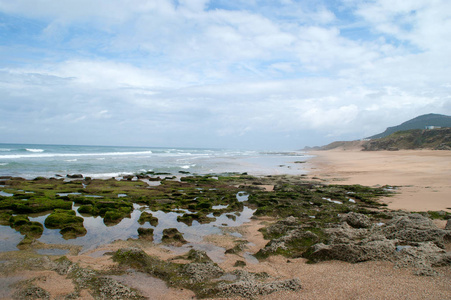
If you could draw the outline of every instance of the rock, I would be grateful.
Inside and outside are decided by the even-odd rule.
[[[181,245],[186,243],[188,242],[184,239],[182,234],[175,228],[168,228],[163,230],[162,242],[175,245]]]
[[[182,267],[182,272],[189,276],[191,283],[196,283],[210,280],[214,278],[218,278],[224,274],[224,271],[218,266],[212,262],[206,262],[204,263],[191,263],[187,264]]]
[[[75,179],[79,178],[83,178],[83,175],[81,174],[67,174],[66,177],[68,178]]]
[[[353,243],[335,244],[327,245],[320,243],[313,246],[313,251],[310,255],[309,258],[316,261],[329,260],[340,260],[353,263],[374,260],[392,260],[396,250],[396,245],[394,241],[388,240],[378,240],[365,243]]]
[[[137,231],[140,239],[148,240],[149,241],[153,241],[154,235],[154,229],[152,228],[147,228],[139,227]]]
[[[116,300],[127,299],[142,299],[142,296],[135,291],[121,283],[111,278],[105,277],[95,278],[95,284],[98,288],[99,297],[96,299],[103,299],[108,300],[112,299]]]
[[[42,299],[47,300],[45,299],[50,299],[50,293],[43,289],[42,288],[31,285],[24,289],[19,289],[14,295],[14,299]]]
[[[347,243],[353,240],[361,240],[367,238],[370,234],[368,229],[361,228],[357,229],[353,228],[347,223],[343,223],[339,226],[334,228],[328,228],[324,230],[329,236],[329,240],[331,244],[334,243],[338,244],[339,243]]]
[[[237,260],[234,265],[234,267],[244,267],[246,266],[246,262],[241,260]]]
[[[445,227],[445,230],[451,230],[451,219],[448,219]]]
[[[356,225],[353,221],[360,219],[348,214],[343,218],[347,221],[338,227],[324,229],[328,237],[328,244],[318,243],[312,246],[304,255],[313,261],[332,260],[340,260],[354,263],[371,260],[383,260],[396,262],[399,267],[415,267],[418,275],[433,275],[437,274],[433,267],[451,265],[451,253],[447,253],[443,248],[445,244],[451,241],[451,231],[438,229],[430,219],[420,214],[412,214],[401,212],[389,213],[393,218],[382,227],[374,226],[367,228],[352,228],[349,223]]]
[[[343,220],[349,224],[351,226],[355,228],[367,228],[371,226],[372,224],[369,218],[365,215],[360,213],[351,212],[343,216]]]
[[[448,253],[444,250],[438,247],[432,242],[428,242],[424,243],[420,243],[417,247],[405,247],[396,253],[397,260],[396,265],[399,267],[413,267],[418,270],[414,274],[425,276],[431,276],[439,274],[431,267],[437,267],[451,265],[451,253]]]
[[[187,255],[188,259],[192,260],[194,262],[199,262],[197,263],[204,262],[211,262],[211,260],[210,258],[205,251],[197,250],[195,249],[191,249],[188,253]]]
[[[289,243],[295,243],[299,245],[305,244],[307,247],[314,243],[318,242],[319,240],[318,236],[310,231],[305,231],[299,228],[291,230],[288,234],[276,239],[271,240],[264,248],[260,250],[260,253],[264,255],[270,253],[276,252],[279,248],[282,250],[286,250],[290,247]]]
[[[243,279],[239,281],[230,283],[221,283],[218,287],[220,295],[228,297],[235,296],[240,296],[244,298],[248,298],[252,299],[257,296],[270,294],[274,292],[283,291],[297,291],[301,289],[301,283],[299,279],[295,278],[289,280],[270,282],[261,282],[256,280],[248,279]]]
[[[419,214],[411,214],[404,216],[396,217],[389,221],[382,230],[385,236],[390,239],[397,239],[402,243],[411,243],[426,242],[430,241],[435,243],[438,247],[444,248],[446,241],[449,237],[449,232],[440,229],[428,218]]]

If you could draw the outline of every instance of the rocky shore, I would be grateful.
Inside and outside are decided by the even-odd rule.
[[[81,178],[75,178],[70,181],[40,178],[33,181],[11,178],[4,180],[5,190],[15,196],[3,196],[0,200],[3,226],[10,226],[24,235],[24,240],[17,246],[23,250],[0,253],[0,283],[2,299],[144,299],[235,298],[253,299],[298,298],[327,299],[313,295],[311,282],[301,273],[309,268],[322,268],[325,263],[337,261],[363,266],[370,262],[385,262],[400,270],[409,270],[410,280],[427,283],[423,278],[431,278],[431,284],[445,287],[433,292],[437,295],[445,294],[451,268],[451,213],[444,211],[433,211],[418,213],[390,210],[379,200],[396,195],[396,190],[386,186],[375,187],[329,184],[320,179],[303,176],[274,176],[254,177],[243,174],[230,176],[187,176],[177,181],[172,179],[162,180],[159,186],[149,186],[133,178],[104,181]],[[138,227],[137,238],[114,242],[83,254],[75,246],[44,245],[39,241],[40,227],[28,218],[33,211],[48,211],[48,205],[54,205],[53,213],[48,216],[63,237],[76,240],[82,233],[83,224],[67,209],[57,208],[78,202],[77,210],[102,217],[111,227],[127,217],[134,203],[144,204],[153,210],[184,211],[177,220],[189,226],[195,223],[210,222],[223,215],[238,215],[246,205],[255,211],[252,222],[239,227],[219,226],[223,233],[207,237],[198,246],[186,240],[177,228],[164,228],[161,243],[154,243],[154,229],[162,221],[144,210],[137,222],[148,227]],[[67,255],[40,255],[37,249],[52,248],[68,248]],[[160,292],[146,290],[146,282],[161,281]],[[196,248],[221,249],[220,259]],[[128,278],[140,278],[144,281],[136,286]],[[85,196],[95,194],[102,194],[101,198]],[[28,196],[27,201],[20,200],[24,195]],[[64,290],[57,282],[65,283]],[[240,193],[246,193],[245,199]],[[76,192],[80,194],[65,195]]]

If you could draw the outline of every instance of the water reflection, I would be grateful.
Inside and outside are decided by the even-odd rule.
[[[129,218],[124,218],[117,224],[113,226],[106,226],[103,221],[103,217],[97,216],[98,217],[82,215],[77,211],[78,206],[73,205],[73,209],[76,213],[76,215],[84,218],[84,226],[87,230],[87,234],[81,237],[67,240],[63,239],[59,229],[51,229],[44,227],[44,231],[38,241],[48,244],[60,244],[79,245],[83,247],[82,253],[91,250],[101,245],[110,243],[116,240],[125,240],[129,238],[138,238],[137,230],[139,227],[150,228],[154,228],[154,243],[161,243],[162,235],[163,230],[167,228],[177,228],[188,242],[190,247],[205,247],[203,246],[192,246],[202,242],[204,236],[214,234],[221,234],[221,227],[227,226],[232,227],[239,226],[249,221],[256,210],[244,206],[242,211],[233,213],[225,213],[217,217],[209,216],[215,218],[215,221],[207,224],[201,224],[194,220],[190,227],[184,223],[177,221],[177,217],[183,215],[187,211],[181,210],[174,212],[153,211],[145,206],[134,204],[134,209]],[[10,251],[17,250],[16,246],[24,237],[18,232],[8,226],[0,226],[0,251]],[[157,226],[152,226],[147,222],[143,225],[137,223],[142,211],[153,213],[151,214],[159,220]],[[29,217],[30,221],[35,221],[44,224],[45,220],[49,214],[31,215]],[[237,194],[237,199],[241,202],[246,201],[249,196],[245,193],[241,192]],[[231,214],[237,218],[229,218]]]

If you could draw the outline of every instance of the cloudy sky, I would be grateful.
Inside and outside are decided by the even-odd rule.
[[[0,143],[33,143],[188,147],[215,147],[257,149],[298,149],[306,146],[321,145],[337,140],[352,140],[372,135],[419,115],[429,113],[451,114],[451,1],[447,0],[267,0],[22,0],[0,0]]]

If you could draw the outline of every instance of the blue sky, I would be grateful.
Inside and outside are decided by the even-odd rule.
[[[446,0],[409,0],[403,1],[371,0],[300,1],[288,0],[271,1],[143,0],[0,0],[0,142],[190,147],[250,148],[255,149],[298,149],[308,145],[321,145],[337,140],[352,140],[372,135],[419,115],[432,112],[451,115],[451,2]]]

